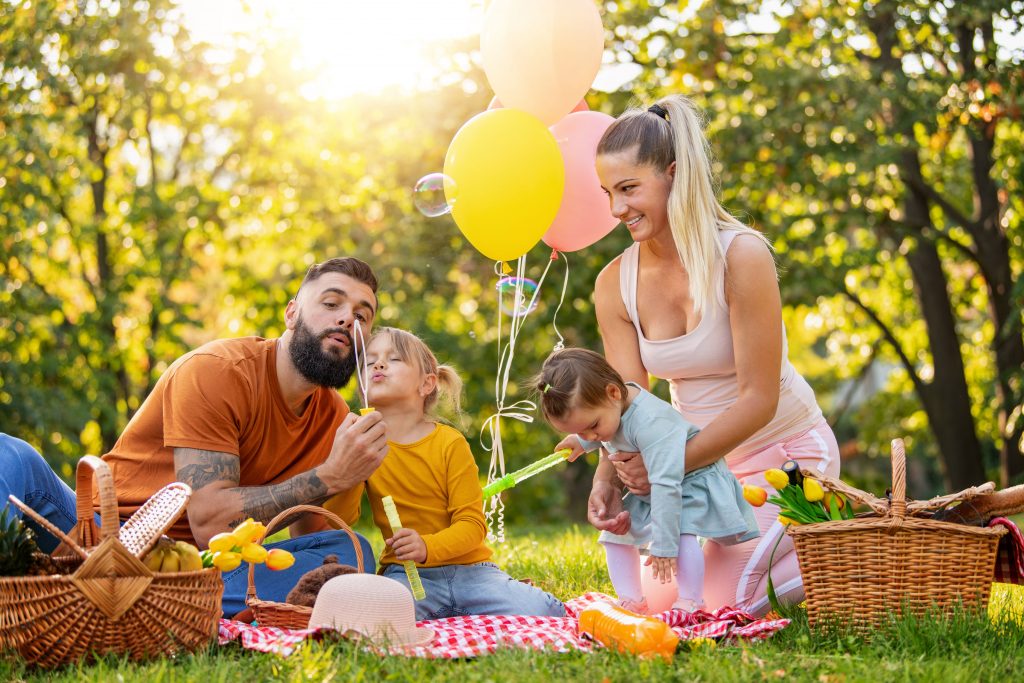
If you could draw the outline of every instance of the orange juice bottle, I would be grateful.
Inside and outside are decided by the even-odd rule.
[[[671,660],[676,650],[679,638],[666,623],[650,617],[641,616],[609,603],[597,602],[584,609],[579,616],[579,630],[607,647],[620,651],[649,657],[660,656],[666,660]]]

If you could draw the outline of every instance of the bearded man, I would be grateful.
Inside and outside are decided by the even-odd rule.
[[[189,484],[194,491],[186,513],[167,533],[205,548],[210,538],[251,517],[265,524],[283,510],[299,504],[317,504],[340,493],[345,522],[356,522],[364,482],[387,454],[385,426],[378,412],[356,417],[337,392],[355,372],[355,326],[368,336],[377,308],[377,281],[370,267],[356,258],[337,258],[312,266],[284,313],[286,332],[278,339],[252,337],[212,341],[177,359],[161,377],[110,452],[102,457],[112,469],[122,523],[156,491],[174,480]],[[75,524],[75,496],[29,444],[0,433],[0,501],[12,492],[64,531]],[[330,529],[320,516],[306,515],[290,520],[290,539],[266,546],[286,548],[297,558],[292,568],[275,573],[258,566],[256,581],[260,599],[282,601],[303,573],[322,564],[324,556],[334,553],[343,564],[355,564],[355,549],[347,535]],[[224,573],[223,613],[232,616],[243,609],[248,566]],[[375,567],[369,543],[359,536],[367,572]],[[56,539],[38,528],[42,548],[55,546]]]

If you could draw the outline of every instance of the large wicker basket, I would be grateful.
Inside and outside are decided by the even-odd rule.
[[[160,490],[119,529],[114,483],[109,467],[101,459],[87,455],[77,464],[77,525],[66,535],[12,495],[11,502],[63,541],[53,554],[54,562],[73,573],[36,577],[0,577],[0,649],[15,649],[26,662],[43,667],[52,667],[107,654],[125,655],[133,660],[194,650],[211,642],[217,630],[223,584],[219,572],[213,569],[155,574],[140,561],[184,510],[192,491],[187,485],[175,482]],[[101,507],[101,528],[95,526],[93,510],[93,473],[97,480]]]
[[[267,601],[258,598],[255,585],[255,567],[250,563],[248,575],[248,583],[246,604],[259,626],[269,626],[287,629],[306,629],[313,611],[310,607],[281,602]],[[268,525],[260,542],[287,524],[289,520],[302,513],[310,513],[319,514],[333,524],[334,528],[344,532],[351,538],[355,552],[358,572],[364,572],[364,564],[361,544],[353,531],[343,520],[324,508],[310,505],[297,505],[283,511],[273,518]]]
[[[892,442],[893,487],[890,500],[880,499],[831,478],[804,469],[803,475],[821,480],[824,485],[872,508],[872,514],[851,519],[787,527],[795,546],[803,580],[810,625],[840,624],[865,633],[874,628],[892,613],[945,613],[954,608],[983,611],[988,603],[999,537],[1007,531],[1004,527],[982,528],[944,522],[911,515],[930,515],[930,511],[992,491],[991,483],[927,501],[907,501],[905,495],[905,450],[901,439]]]

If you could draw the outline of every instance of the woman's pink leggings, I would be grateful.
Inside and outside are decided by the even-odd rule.
[[[725,546],[708,542],[704,547],[706,565],[704,595],[709,609],[730,605],[747,611],[756,616],[764,615],[770,608],[767,596],[767,574],[769,557],[784,528],[777,520],[778,507],[767,503],[754,511],[761,533],[760,537],[739,545]],[[780,467],[788,459],[796,460],[803,469],[815,470],[831,477],[838,477],[840,468],[838,444],[827,422],[823,419],[807,432],[749,455],[727,459],[727,465],[740,482],[765,487],[770,494],[774,491],[766,482],[763,475],[765,470]],[[802,602],[804,595],[796,554],[790,539],[784,536],[774,555],[772,581],[781,602],[791,604]]]

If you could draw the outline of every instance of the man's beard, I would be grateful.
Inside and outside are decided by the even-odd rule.
[[[356,368],[356,363],[351,334],[341,328],[330,328],[316,335],[307,327],[299,316],[289,347],[290,359],[305,379],[316,385],[338,389],[346,385],[349,381]],[[324,351],[322,341],[331,334],[343,334],[349,342],[349,352],[345,355],[328,351]]]

